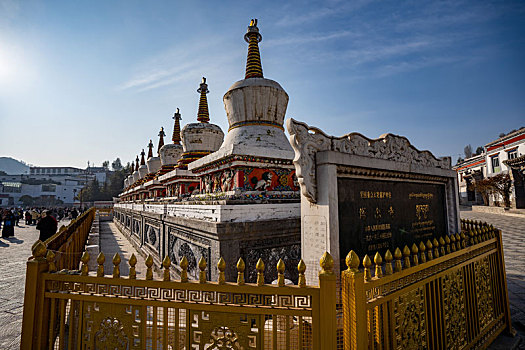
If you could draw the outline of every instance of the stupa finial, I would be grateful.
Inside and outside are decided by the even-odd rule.
[[[147,159],[152,158],[153,156],[153,144],[151,138],[148,145],[148,154]]]
[[[196,91],[200,93],[199,107],[198,110],[197,120],[203,123],[208,123],[210,118],[209,117],[209,113],[207,99],[206,94],[210,91],[207,89],[208,85],[206,83],[206,79],[207,78],[203,77],[200,86],[200,88]]]
[[[259,32],[257,25],[257,19],[252,19],[248,28],[247,32],[244,36],[245,41],[249,43],[247,61],[246,66],[246,70],[245,79],[257,77],[258,78],[263,78],[263,74],[261,61],[258,43],[262,40],[262,36]]]
[[[180,113],[179,108],[177,108],[173,118],[175,120],[173,133],[172,140],[174,144],[180,144],[181,138],[180,121],[182,118]],[[199,109],[200,111],[200,106]]]
[[[140,165],[143,166],[141,165],[145,165],[145,152],[143,148],[140,154],[141,154],[141,156]]]
[[[164,145],[164,136],[166,136],[166,135],[162,126],[158,135],[159,136],[158,151],[159,157],[160,155],[160,150]]]
[[[136,161],[135,171],[138,171],[139,167],[139,158],[137,154]]]

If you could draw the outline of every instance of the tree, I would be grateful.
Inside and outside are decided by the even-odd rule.
[[[468,189],[471,190],[478,192],[482,197],[485,206],[489,206],[489,195],[492,193],[493,189],[491,181],[489,178],[485,178],[487,179],[483,179],[475,180],[471,182]]]
[[[474,190],[479,193],[480,193],[483,199],[484,205],[489,205],[489,195],[493,193],[497,193],[503,198],[503,202],[505,207],[510,207],[510,197],[512,185],[512,181],[509,175],[504,173],[500,173],[494,176],[472,182],[469,188],[470,190]]]
[[[461,163],[462,161],[463,163],[463,159],[460,157],[458,157],[456,165]]]
[[[484,150],[484,148],[480,146],[476,148],[476,152],[475,155],[479,155],[483,154]]]
[[[107,171],[109,170],[109,161],[105,161],[102,163],[102,167]]]
[[[118,171],[122,170],[123,167],[121,162],[120,158],[116,158],[115,161],[112,162],[112,167],[113,171]]]
[[[32,206],[34,204],[35,198],[32,197],[28,195],[24,195],[19,198],[19,202],[21,202],[24,206],[29,207],[27,206]]]
[[[464,147],[464,154],[466,159],[467,159],[473,156],[472,147],[470,144]]]
[[[95,177],[83,190],[82,193],[82,197],[83,201],[95,201],[100,200],[101,194],[99,183]]]
[[[512,181],[509,175],[504,173],[500,173],[496,175],[489,178],[491,182],[492,190],[503,198],[503,202],[505,207],[510,207],[510,197],[512,185]]]

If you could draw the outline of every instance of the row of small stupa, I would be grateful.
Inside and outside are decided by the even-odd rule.
[[[121,195],[122,200],[139,200],[162,197],[176,198],[192,196],[197,199],[212,195],[219,195],[244,199],[264,196],[268,198],[297,198],[298,186],[292,161],[294,153],[284,133],[284,119],[288,102],[288,95],[277,82],[263,77],[259,46],[262,37],[257,26],[257,20],[252,20],[244,37],[249,44],[245,78],[233,84],[223,98],[229,125],[226,137],[220,127],[210,123],[207,98],[208,86],[204,77],[198,91],[200,95],[197,122],[185,125],[181,133],[180,124],[181,116],[178,109],[174,116],[173,143],[164,144],[165,133],[162,127],[159,135],[158,156],[153,157],[153,144],[150,139],[147,159],[142,149],[140,163],[138,155],[135,161],[132,173],[124,180],[125,190]]]

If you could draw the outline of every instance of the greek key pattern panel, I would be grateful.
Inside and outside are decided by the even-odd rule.
[[[395,328],[394,335],[396,342],[396,349],[400,350],[413,349],[427,349],[425,308],[424,293],[424,287],[419,287],[408,292],[394,299],[393,307]]]
[[[462,269],[458,269],[444,276],[442,280],[444,312],[446,344],[448,348],[458,349],[462,349],[469,344],[467,344],[467,334],[465,308],[465,287]]]
[[[238,293],[215,291],[207,291],[191,290],[180,288],[149,287],[139,286],[132,286],[107,283],[87,283],[47,280],[46,283],[46,291],[53,293],[84,295],[90,295],[108,297],[129,298],[132,305],[134,299],[145,299],[159,301],[167,301],[183,303],[227,305],[234,306],[247,306],[280,308],[302,310],[311,310],[312,306],[312,296],[308,295],[287,295],[252,293]]]
[[[391,294],[406,287],[416,283],[436,274],[451,268],[476,257],[489,251],[498,249],[495,242],[467,253],[463,254],[452,259],[448,259],[441,263],[403,277],[381,285],[377,288],[371,288],[365,291],[367,301],[386,296]]]

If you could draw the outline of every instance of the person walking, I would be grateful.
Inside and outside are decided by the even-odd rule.
[[[58,224],[55,218],[51,215],[50,211],[46,210],[42,213],[42,217],[35,228],[40,231],[39,240],[43,242],[56,233]]]

